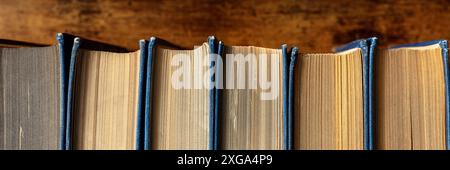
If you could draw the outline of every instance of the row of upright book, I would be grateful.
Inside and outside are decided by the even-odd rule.
[[[206,42],[192,49],[183,49],[171,43],[155,37],[139,41],[140,50],[130,51],[124,48],[94,41],[63,33],[57,33],[57,44],[50,46],[0,39],[0,149],[10,150],[23,149],[53,150],[92,149],[106,150],[115,149],[138,150],[177,150],[181,149],[200,150],[293,150],[360,150],[389,149],[397,150],[450,149],[448,45],[446,40],[440,40],[395,46],[385,49],[377,48],[377,38],[372,38],[357,40],[337,48],[331,53],[303,53],[297,48],[284,45],[277,49],[249,46],[230,46],[212,36],[208,37]]]

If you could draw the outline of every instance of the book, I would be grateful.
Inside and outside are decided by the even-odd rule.
[[[1,133],[2,149],[30,149],[47,150],[64,149],[65,139],[66,102],[68,58],[70,58],[70,51],[74,39],[73,35],[62,33],[57,33],[57,44],[53,45],[47,45],[9,40],[0,40],[1,54],[1,81],[0,83],[2,92],[0,108],[2,110],[1,121]]]
[[[360,39],[336,48],[333,53],[303,53],[296,47],[289,47],[284,44],[279,48],[228,45],[211,36],[203,43],[190,49],[181,48],[160,38],[152,37],[147,40],[139,40],[139,50],[132,50],[64,33],[57,33],[55,46],[9,40],[0,40],[0,150],[73,150],[292,150],[447,150],[450,146],[450,92],[448,66],[448,41],[441,40],[393,46],[387,49],[377,49],[377,38]]]
[[[297,51],[296,47],[289,52],[286,45],[282,45],[280,49],[275,49],[250,46],[227,46],[220,43],[219,50],[219,54],[221,54],[220,64],[216,67],[216,79],[219,87],[217,91],[218,95],[217,103],[218,111],[218,149],[233,150],[278,150],[290,148],[290,140],[288,120],[288,70],[291,51]]]
[[[289,81],[293,88],[290,92],[292,103],[290,107],[292,109],[293,131],[293,149],[310,150],[354,150],[373,149],[372,135],[373,131],[372,108],[372,86],[373,54],[376,44],[376,38],[370,38],[355,41],[338,48],[336,53],[299,53],[298,58],[291,61],[293,66],[291,70],[292,74]]]
[[[210,69],[211,63],[210,55],[216,52],[215,38],[211,36],[208,41],[197,47],[191,50],[182,49],[161,39],[154,37],[149,40],[149,47],[147,67],[146,67],[148,75],[146,82],[146,98],[144,136],[144,149],[148,150],[152,149],[157,150],[199,150],[214,149],[214,141],[214,106],[215,96],[214,90],[211,86],[213,83],[211,79],[215,73]]]
[[[66,138],[65,149],[98,150],[107,150],[111,149],[116,150],[133,150],[140,149],[142,145],[142,121],[144,101],[142,95],[144,88],[143,81],[146,77],[143,68],[146,57],[146,52],[147,42],[143,40],[140,41],[140,50],[130,52],[126,49],[120,47],[102,44],[81,38],[77,37],[74,39],[72,51],[70,58],[67,83],[68,85],[67,89]]]
[[[436,40],[427,42],[395,46],[391,48],[380,51],[375,64],[375,77],[376,87],[375,91],[377,120],[376,118],[376,149],[383,149],[406,150],[440,150],[449,148],[449,96],[448,73],[448,43],[444,40]]]
[[[58,149],[60,142],[60,108],[61,104],[60,81],[60,75],[61,71],[59,54],[60,47],[56,45],[46,46],[30,43],[6,40],[0,40],[0,113],[0,149],[5,150],[54,150]]]

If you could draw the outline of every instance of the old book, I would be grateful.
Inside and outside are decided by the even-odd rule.
[[[214,37],[210,37],[207,43],[196,47],[192,50],[183,50],[172,45],[160,39],[154,38],[150,40],[149,52],[150,56],[148,66],[148,72],[150,76],[146,83],[146,101],[149,101],[145,111],[145,149],[166,150],[182,150],[189,149],[204,150],[213,148],[213,134],[212,125],[214,112],[214,89],[210,88],[211,82],[210,59],[210,55],[214,50]]]
[[[11,40],[0,40],[1,54],[1,79],[0,83],[1,95],[0,109],[2,112],[0,124],[1,130],[1,145],[3,149],[64,149],[65,139],[65,127],[67,74],[68,64],[67,59],[70,58],[70,50],[72,47],[74,36],[69,34],[57,33],[57,44],[52,46]]]
[[[258,150],[262,149],[275,150],[288,149],[288,144],[287,96],[288,56],[287,48],[284,44],[281,49],[276,49],[248,46],[224,46],[222,54],[223,66],[217,67],[217,79],[219,83],[218,112],[219,130],[218,148],[229,150]]]
[[[44,47],[23,47],[19,44],[13,44],[14,48],[9,45],[3,45],[11,48],[0,48],[0,149],[21,149],[28,150],[33,149],[46,150],[48,149],[53,150],[58,149],[58,145],[60,141],[60,105],[61,101],[60,88],[60,67],[59,48],[57,45]]]
[[[144,78],[143,64],[146,59],[146,42],[142,40],[140,43],[141,50],[130,52],[120,49],[105,48],[101,49],[87,46],[87,44],[82,48],[81,44],[85,43],[83,39],[75,38],[70,64],[68,84],[67,118],[66,127],[67,125],[66,149],[75,149],[90,150],[94,149],[103,150],[113,149],[115,150],[124,149],[129,150],[138,148],[140,144],[140,127],[141,115],[142,98],[141,94],[144,87],[142,83]]]
[[[381,51],[377,57],[376,63],[375,74],[376,87],[375,91],[377,119],[376,124],[377,129],[376,138],[376,149],[421,150],[426,150],[430,149],[435,150],[445,149],[449,147],[448,140],[449,93],[448,80],[448,48],[447,41],[440,40],[415,44],[402,45]]]
[[[293,81],[293,97],[292,102],[294,127],[293,125],[293,131],[294,149],[309,150],[352,150],[371,149],[371,96],[371,87],[372,51],[376,43],[376,39],[372,38],[371,39],[355,41],[339,49],[337,53],[299,53],[292,79]]]

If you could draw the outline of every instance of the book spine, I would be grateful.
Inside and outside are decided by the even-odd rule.
[[[289,67],[287,64],[289,60],[288,57],[287,45],[283,44],[281,47],[282,53],[282,58],[283,62],[282,69],[283,73],[282,74],[282,86],[283,108],[282,112],[283,118],[283,132],[284,130],[283,138],[284,144],[283,148],[286,150],[290,149],[289,148],[289,130],[288,123],[289,119],[288,110],[289,105],[288,98],[288,81],[286,76],[287,76],[289,72],[288,67]]]
[[[366,40],[363,40],[359,41],[359,48],[360,48],[362,52],[363,72],[363,102],[364,122],[364,150],[369,150],[371,149],[370,145],[372,142],[370,141],[371,135],[371,117],[369,111],[369,71],[368,49]]]
[[[377,39],[376,37],[372,37],[367,40],[368,45],[369,49],[368,54],[368,82],[368,120],[368,126],[367,124],[368,132],[368,150],[373,150],[374,148],[374,119],[373,110],[374,104],[373,99],[374,101],[373,94],[373,89],[374,91],[373,85],[373,81],[374,61],[374,57],[377,44]]]
[[[216,112],[215,108],[217,107],[216,99],[215,76],[215,71],[214,71],[216,64],[216,56],[217,51],[215,47],[215,42],[216,40],[214,36],[209,36],[208,38],[209,50],[209,59],[210,63],[209,67],[210,71],[210,85],[209,89],[210,93],[209,98],[210,103],[209,108],[209,117],[210,115],[209,124],[209,140],[208,149],[211,150],[215,150],[216,148],[216,144],[217,134],[215,130],[216,126],[216,120],[215,115],[216,117]]]
[[[137,115],[136,136],[136,150],[141,150],[143,149],[144,123],[144,119],[145,95],[145,89],[146,67],[147,51],[147,47],[148,43],[144,40],[140,40],[139,42],[140,52],[140,64],[138,92],[138,105]]]
[[[77,54],[80,44],[80,38],[76,37],[75,39],[74,37],[73,45],[71,53],[70,62],[69,75],[68,80],[67,101],[66,123],[66,130],[65,135],[66,135],[65,139],[66,141],[65,146],[65,150],[71,150],[72,148],[72,136],[73,108],[73,103],[75,79],[76,63],[77,58]]]
[[[146,68],[145,95],[144,103],[145,101],[144,118],[144,150],[150,150],[151,148],[151,128],[150,130],[151,122],[151,107],[152,85],[152,80],[153,62],[153,58],[156,54],[155,53],[155,47],[157,43],[157,41],[156,37],[151,37],[149,40],[147,54],[148,52],[147,58]]]
[[[60,64],[60,130],[59,149],[64,151],[65,147],[65,136],[66,128],[65,124],[66,118],[66,90],[67,76],[66,69],[67,67],[65,53],[65,48],[64,37],[62,33],[57,33],[56,40],[57,38],[58,45]]]
[[[446,40],[441,40],[439,43],[440,46],[442,50],[442,53],[444,65],[445,92],[446,104],[445,102],[446,108],[446,120],[445,124],[446,130],[446,150],[449,150],[450,148],[450,89],[449,80],[450,78],[448,64],[449,64],[448,59],[449,52],[448,49],[448,41]]]
[[[224,53],[224,45],[222,41],[219,41],[218,46],[218,50],[217,54],[220,54],[216,57],[220,57],[220,59],[221,63],[216,63],[216,69],[215,80],[216,85],[215,96],[215,103],[214,128],[215,133],[214,138],[215,143],[214,144],[215,147],[214,150],[218,150],[219,148],[219,108],[220,110],[219,100],[221,96],[221,90],[219,90],[223,88],[223,85],[220,84],[223,83],[223,57],[222,57]]]
[[[289,64],[288,83],[288,90],[287,94],[288,98],[287,101],[288,105],[287,112],[287,130],[286,128],[287,142],[284,144],[288,147],[285,148],[288,150],[292,150],[293,148],[293,124],[294,116],[293,118],[294,96],[294,76],[296,61],[298,54],[298,48],[296,47],[292,47],[290,55],[290,60],[285,64]]]

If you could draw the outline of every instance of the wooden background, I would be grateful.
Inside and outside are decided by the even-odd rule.
[[[283,1],[257,0],[232,1],[228,0],[189,0],[141,1],[59,0],[0,0],[0,38],[51,44],[55,43],[55,32],[67,32],[97,40],[134,49],[138,47],[137,40],[153,36],[157,36],[186,48],[191,48],[205,41],[208,35],[214,35],[230,45],[251,45],[277,48],[282,42],[301,47],[301,51],[312,52],[328,52],[333,47],[360,38],[375,36],[379,37],[381,46],[385,47],[390,44],[406,43],[436,39],[450,39],[450,0],[375,0],[371,1],[353,0],[287,0]]]

